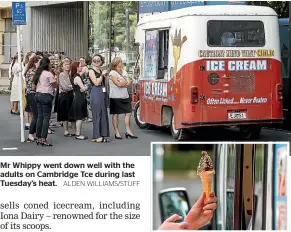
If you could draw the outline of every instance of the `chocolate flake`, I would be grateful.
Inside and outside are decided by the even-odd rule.
[[[197,175],[199,175],[204,172],[206,171],[210,171],[214,170],[212,161],[210,157],[207,153],[206,151],[202,151],[202,153],[198,168],[197,169]]]

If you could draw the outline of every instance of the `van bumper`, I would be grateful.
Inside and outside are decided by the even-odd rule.
[[[282,124],[283,122],[283,118],[281,119],[273,119],[255,120],[247,120],[241,121],[243,120],[231,121],[222,121],[204,122],[182,122],[181,124],[184,126],[213,126],[211,125],[220,126],[234,126],[239,125],[258,124]]]

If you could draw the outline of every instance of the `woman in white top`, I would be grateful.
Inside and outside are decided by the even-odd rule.
[[[118,118],[119,114],[125,114],[125,124],[126,130],[125,137],[134,139],[138,138],[132,132],[130,126],[130,121],[132,109],[131,105],[131,101],[129,97],[128,90],[127,88],[131,86],[131,81],[128,76],[127,72],[123,68],[123,63],[121,58],[117,57],[113,59],[111,64],[112,68],[111,72],[109,74],[109,80],[110,92],[109,96],[110,100],[110,114],[112,114],[112,121],[116,139],[122,139],[118,126]]]
[[[20,100],[21,89],[20,84],[20,80],[22,76],[23,75],[19,75],[22,71],[22,67],[20,63],[18,63],[17,56],[17,54],[14,59],[15,59],[15,61],[11,69],[12,80],[11,91],[10,100],[12,103],[11,115],[12,114],[17,115],[21,114],[18,111],[18,103]]]
[[[16,58],[16,56],[15,56],[11,58],[11,62],[9,68],[9,79],[10,83],[9,85],[9,89],[11,92],[13,79],[12,68],[15,62]],[[13,112],[14,108],[13,109],[14,102],[10,101],[11,107],[11,113]],[[15,103],[18,104],[18,102]]]

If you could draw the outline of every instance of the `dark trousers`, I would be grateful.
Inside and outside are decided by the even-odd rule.
[[[108,137],[110,136],[109,125],[108,114],[106,106],[105,98],[105,94],[102,90],[102,86],[98,86],[98,87],[94,86],[91,91],[90,97],[91,101],[92,118],[93,122],[93,135],[92,139],[98,139],[102,137]]]
[[[51,94],[43,93],[36,93],[36,101],[37,105],[38,113],[36,128],[36,137],[39,138],[45,139],[47,138],[49,125],[53,102],[53,97]]]
[[[35,97],[35,93],[28,93],[26,96],[27,102],[27,106],[30,110],[32,113],[32,118],[29,131],[29,134],[35,134],[36,132],[36,126],[38,114],[38,110],[36,101]]]

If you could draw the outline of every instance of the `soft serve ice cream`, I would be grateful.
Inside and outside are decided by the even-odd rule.
[[[210,157],[205,150],[204,152],[203,150],[201,157],[198,168],[197,169],[197,175],[200,176],[202,182],[203,190],[206,194],[206,198],[208,198],[210,193],[212,189],[212,182],[213,176],[215,173],[214,166],[213,168],[213,163]]]

